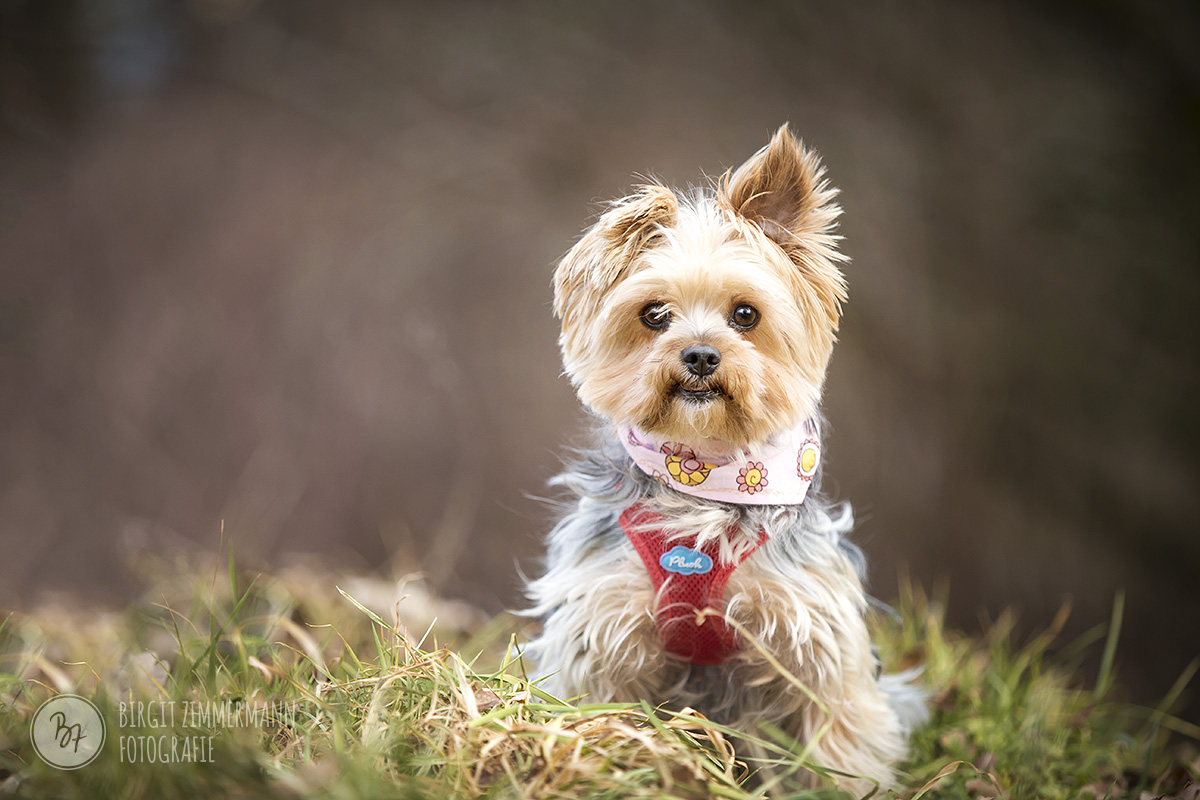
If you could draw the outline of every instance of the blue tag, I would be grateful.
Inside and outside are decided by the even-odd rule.
[[[677,545],[660,557],[659,562],[661,567],[665,570],[684,575],[705,574],[713,568],[713,561],[709,556],[697,550]]]

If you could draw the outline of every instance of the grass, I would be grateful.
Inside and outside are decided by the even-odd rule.
[[[514,647],[514,621],[503,617],[484,624],[412,583],[398,604],[369,581],[342,593],[332,576],[315,571],[252,577],[239,573],[231,559],[204,571],[159,560],[145,566],[146,598],[118,614],[63,604],[0,619],[0,789],[22,797],[119,798],[451,798],[832,797],[837,793],[799,788],[813,766],[802,759],[804,747],[768,730],[753,740],[756,759],[735,751],[731,732],[691,712],[670,713],[641,704],[577,704],[550,696],[526,680]],[[1200,729],[1169,714],[1198,665],[1192,663],[1157,709],[1143,709],[1115,702],[1113,666],[1122,605],[1118,598],[1113,620],[1049,655],[1066,612],[1044,633],[1026,642],[1014,641],[1012,616],[1004,615],[980,638],[945,629],[942,601],[907,588],[896,619],[880,619],[876,636],[885,663],[894,668],[923,663],[934,719],[915,734],[902,797],[1109,798],[1173,796],[1200,779]],[[29,743],[29,721],[40,702],[62,691],[91,697],[105,717],[109,739],[96,761],[71,772],[43,764]],[[132,763],[121,755],[138,736],[165,742],[200,737],[209,747],[175,763]],[[1103,647],[1100,680],[1089,688],[1075,677],[1083,654]],[[462,642],[457,651],[438,647],[439,639]]]

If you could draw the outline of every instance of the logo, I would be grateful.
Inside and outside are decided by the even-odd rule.
[[[665,570],[684,575],[704,574],[710,571],[714,565],[711,558],[702,552],[689,548],[677,545],[660,557],[659,562],[661,567]]]
[[[85,698],[71,694],[60,694],[46,701],[35,712],[30,727],[31,741],[38,756],[50,766],[66,770],[73,770],[84,766],[96,758],[105,743],[106,731],[104,720],[95,705]]]

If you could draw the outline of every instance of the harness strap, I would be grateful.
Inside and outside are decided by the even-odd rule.
[[[712,541],[697,550],[694,537],[675,538],[669,546],[663,529],[666,519],[636,503],[625,510],[619,518],[620,525],[644,563],[656,592],[657,602],[655,613],[656,624],[666,650],[696,664],[719,664],[741,648],[740,636],[724,620],[724,589],[734,570],[769,539],[766,532],[761,532],[758,543],[746,551],[736,563],[722,563],[719,556],[720,542]],[[709,610],[709,615],[697,617],[702,610]]]

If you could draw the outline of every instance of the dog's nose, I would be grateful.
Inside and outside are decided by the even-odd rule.
[[[682,350],[681,358],[690,373],[698,377],[703,378],[713,373],[717,368],[721,359],[720,352],[713,346],[706,344],[694,344]]]

